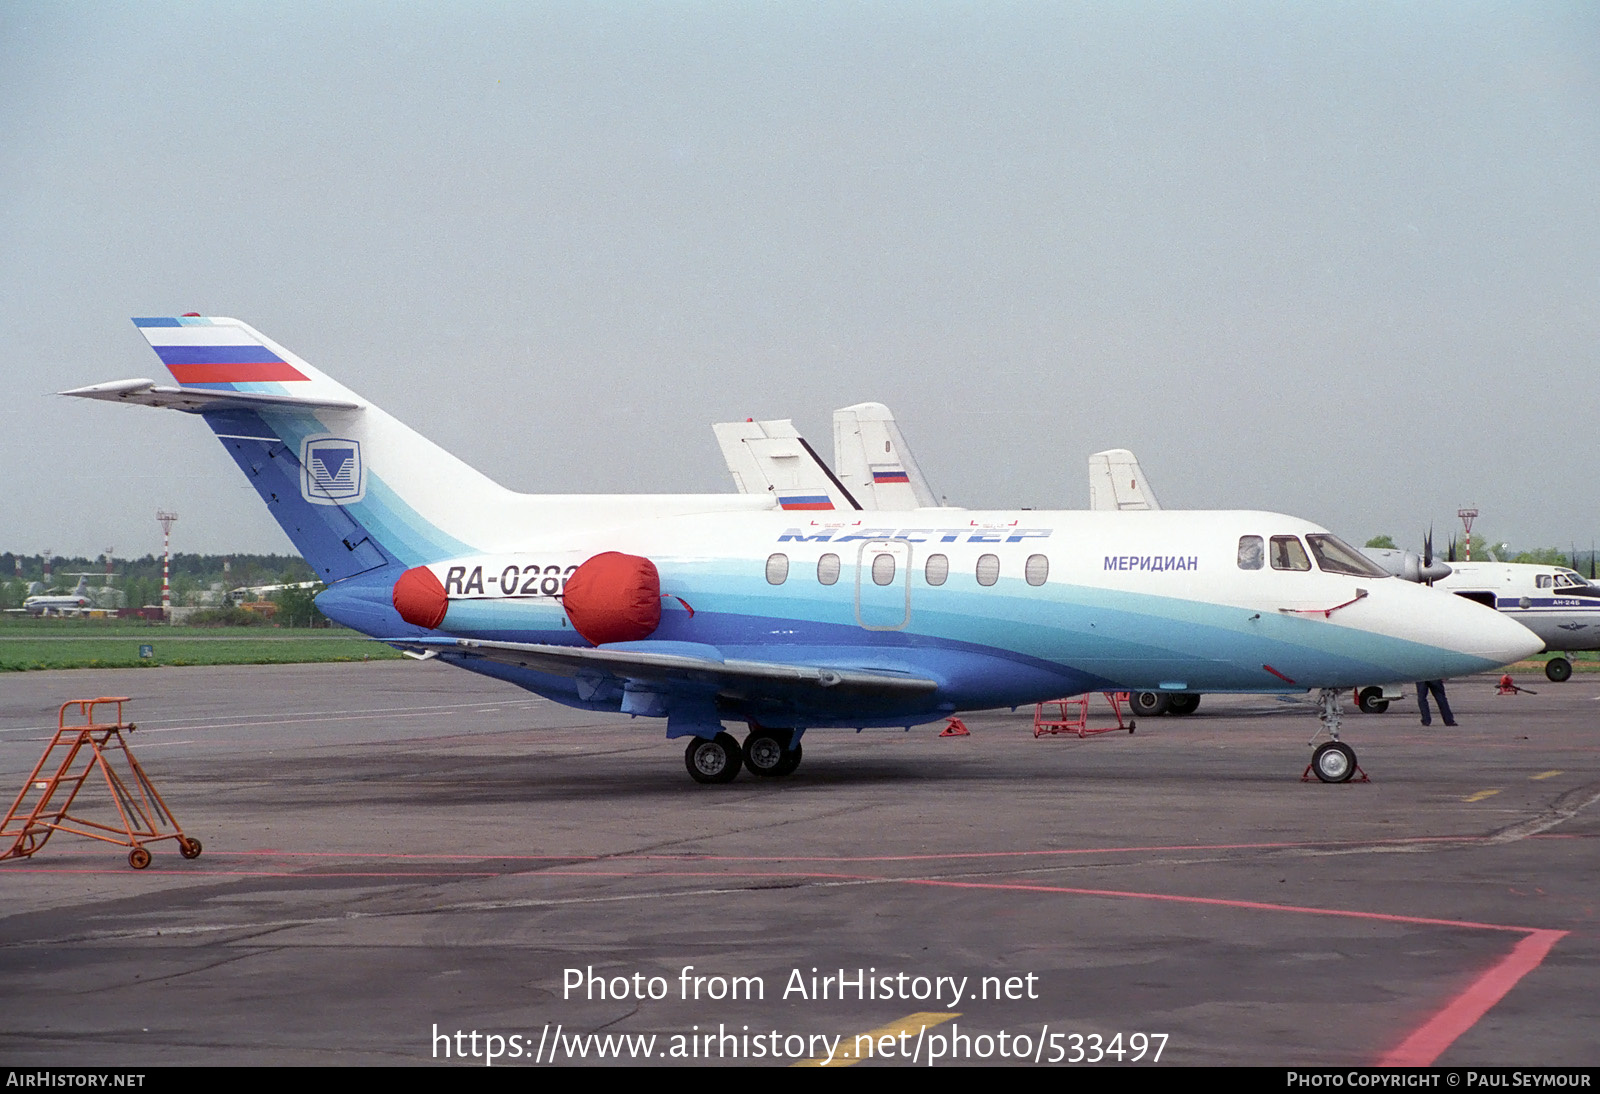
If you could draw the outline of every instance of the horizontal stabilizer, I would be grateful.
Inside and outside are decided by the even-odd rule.
[[[402,650],[447,652],[475,656],[558,676],[584,676],[697,688],[715,687],[719,696],[736,699],[817,698],[864,700],[904,699],[937,691],[938,683],[929,678],[781,663],[721,659],[713,647],[696,647],[702,654],[660,652],[646,648],[630,649],[626,643],[600,648],[442,638],[395,638],[382,640]]]
[[[361,409],[362,403],[347,400],[264,393],[166,386],[146,378],[107,382],[59,392],[63,395],[173,409],[195,413],[210,410],[234,408],[268,409],[279,408],[334,409],[344,410]]]

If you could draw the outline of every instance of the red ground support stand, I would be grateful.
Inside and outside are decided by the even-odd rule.
[[[953,737],[970,736],[970,731],[960,718],[950,717],[946,727],[938,736],[943,737]]]
[[[1522,688],[1515,684],[1512,677],[1508,674],[1504,674],[1500,679],[1497,685],[1497,695],[1512,695],[1520,693],[1537,694],[1529,689]]]
[[[1046,735],[1074,734],[1080,738],[1124,730],[1133,733],[1137,723],[1130,718],[1125,724],[1122,715],[1122,704],[1129,701],[1129,692],[1102,692],[1108,702],[1116,719],[1116,726],[1091,727],[1087,725],[1088,696],[1045,701],[1036,705],[1033,727],[1035,738]],[[1068,707],[1077,707],[1076,716],[1069,715]],[[1056,708],[1052,712],[1046,708]]]
[[[30,857],[41,849],[56,830],[132,848],[127,858],[131,867],[144,870],[152,859],[146,844],[166,839],[175,840],[184,859],[196,859],[202,852],[200,841],[186,836],[125,742],[123,732],[133,733],[135,726],[122,720],[122,706],[127,696],[66,701],[58,711],[58,730],[0,825],[0,848],[8,838],[11,845],[0,854],[0,860]],[[68,812],[95,771],[100,773],[118,814],[117,824],[104,823]],[[115,703],[116,722],[96,723],[96,707]],[[65,714],[75,707],[83,722],[68,726]],[[126,770],[126,776],[116,770],[119,758]]]

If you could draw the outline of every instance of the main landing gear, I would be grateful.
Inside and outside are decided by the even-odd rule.
[[[802,760],[802,748],[793,729],[775,729],[753,725],[742,748],[734,737],[723,731],[710,738],[691,737],[685,751],[685,767],[695,781],[707,784],[732,782],[743,765],[753,775],[764,777],[779,777],[793,774]]]
[[[1572,673],[1572,666],[1570,661],[1563,657],[1556,656],[1547,661],[1545,667],[1547,678],[1553,682],[1563,682],[1569,679]]]
[[[785,729],[770,729],[763,727],[753,727],[743,746],[744,763],[750,774],[762,777],[779,777],[791,774],[798,767],[802,757],[801,743],[792,740],[793,731]]]
[[[685,764],[690,775],[695,781],[706,784],[731,782],[738,774],[742,759],[740,747],[735,738],[725,732],[719,732],[713,738],[691,737],[685,752]]]
[[[1338,689],[1325,688],[1320,690],[1318,700],[1319,735],[1325,731],[1331,739],[1314,749],[1311,761],[1302,777],[1302,781],[1308,781],[1312,773],[1323,783],[1341,783],[1349,781],[1359,772],[1363,781],[1367,781],[1367,776],[1360,770],[1353,748],[1339,740],[1339,731],[1343,711],[1339,701],[1340,693]]]

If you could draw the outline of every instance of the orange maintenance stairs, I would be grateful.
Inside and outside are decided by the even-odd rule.
[[[32,857],[57,830],[129,847],[128,862],[135,869],[145,869],[152,859],[147,844],[173,839],[184,859],[198,858],[202,849],[199,840],[186,836],[127,745],[124,735],[137,727],[123,721],[123,706],[128,697],[101,697],[63,702],[58,715],[58,728],[0,826],[0,860]],[[72,810],[76,803],[82,808],[93,794],[79,794],[104,782],[116,811],[116,822],[95,820]],[[96,722],[97,713],[115,703],[115,721]],[[74,722],[68,724],[68,711],[75,711]]]

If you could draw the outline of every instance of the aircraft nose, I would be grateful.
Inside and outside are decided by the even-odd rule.
[[[1461,642],[1459,647],[1463,652],[1480,657],[1499,665],[1506,665],[1534,655],[1544,648],[1544,642],[1525,626],[1496,610],[1462,599],[1460,603],[1466,617],[1460,629]]]

